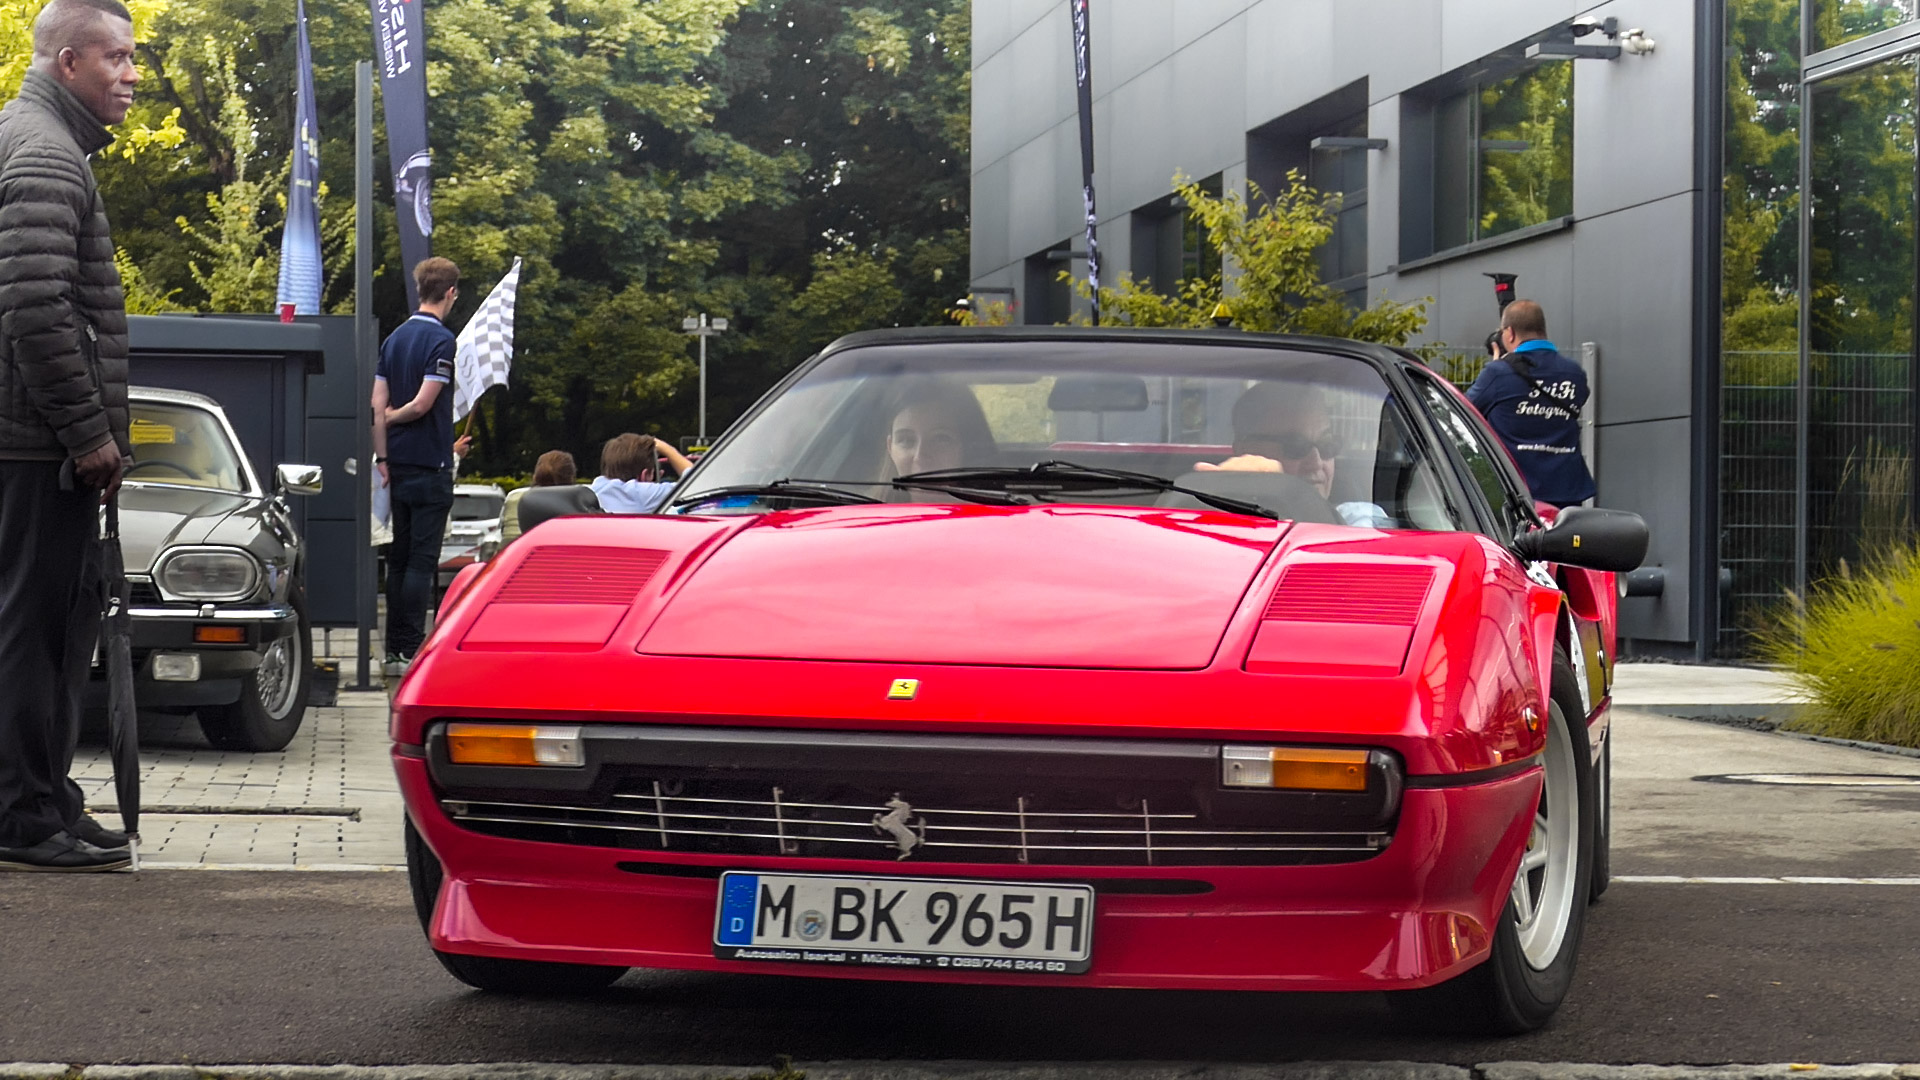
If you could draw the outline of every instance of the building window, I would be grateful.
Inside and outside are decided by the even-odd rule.
[[[1799,278],[1800,27],[1798,3],[1783,9],[1777,0],[1726,0],[1727,46],[1721,280],[1721,357],[1718,551],[1720,571],[1717,651],[1726,656],[1750,653],[1755,634],[1773,625],[1773,612],[1787,591],[1799,588],[1796,558],[1797,457],[1799,385]]]
[[[1323,147],[1309,152],[1308,185],[1325,195],[1338,197],[1337,210],[1333,213],[1332,235],[1319,251],[1323,282],[1342,294],[1349,306],[1357,309],[1366,307],[1367,257],[1368,150],[1363,146]],[[1320,134],[1364,138],[1368,132],[1364,113]]]
[[[1816,580],[1906,541],[1911,536],[1914,362],[1916,121],[1916,57],[1907,55],[1813,85],[1811,100],[1811,217],[1807,386],[1806,578]]]
[[[1431,248],[1407,253],[1410,257],[1444,251],[1572,214],[1573,142],[1573,62],[1538,63],[1502,80],[1471,84],[1433,102],[1430,122],[1433,160]]]
[[[1812,0],[1811,50],[1817,52],[1890,28],[1920,16],[1920,3],[1915,0]]]
[[[1131,271],[1136,282],[1164,295],[1173,295],[1183,280],[1208,278],[1221,271],[1220,258],[1210,242],[1205,228],[1186,208],[1177,196],[1169,196],[1137,210],[1131,216]],[[1220,173],[1200,181],[1200,188],[1213,199],[1223,197],[1223,178]]]

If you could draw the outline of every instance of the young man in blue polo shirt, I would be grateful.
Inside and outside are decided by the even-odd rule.
[[[375,464],[389,489],[392,512],[392,542],[388,556],[386,656],[388,675],[402,674],[425,639],[426,614],[435,588],[443,533],[453,502],[453,390],[457,338],[444,323],[458,295],[459,270],[449,259],[436,257],[423,260],[414,270],[419,309],[382,344],[372,398]]]
[[[1595,496],[1595,484],[1581,453],[1579,415],[1590,393],[1586,375],[1579,365],[1560,354],[1546,335],[1546,322],[1540,304],[1530,300],[1515,300],[1502,311],[1500,338],[1508,353],[1488,363],[1466,394],[1511,452],[1535,500],[1557,507],[1575,506]]]

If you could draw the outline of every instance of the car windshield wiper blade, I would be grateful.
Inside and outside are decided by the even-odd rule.
[[[903,490],[919,490],[940,492],[968,501],[988,505],[1011,506],[1033,506],[1041,500],[1027,494],[941,482],[933,479],[924,480],[905,478],[900,478],[888,482],[891,486]],[[917,474],[924,477],[933,474]]]
[[[676,507],[710,502],[731,497],[778,497],[829,505],[857,505],[882,503],[881,499],[835,486],[827,482],[792,478],[785,478],[761,484],[738,485],[709,489],[673,500],[672,505]]]
[[[1012,495],[1029,495],[1040,499],[1063,492],[1077,480],[1084,489],[1086,482],[1107,481],[1118,487],[1185,494],[1215,509],[1278,520],[1280,514],[1256,503],[1187,487],[1155,474],[1093,467],[1062,460],[1049,460],[1022,467],[965,467],[921,472],[899,477],[893,481],[894,486],[924,488],[998,486]]]

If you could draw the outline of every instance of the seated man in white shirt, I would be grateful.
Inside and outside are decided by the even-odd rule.
[[[1248,388],[1235,403],[1232,413],[1234,456],[1218,464],[1198,463],[1195,471],[1280,472],[1307,480],[1329,502],[1342,441],[1333,428],[1325,394],[1315,386],[1264,381]],[[1366,502],[1349,502],[1334,506],[1343,521],[1351,526],[1392,527],[1392,520],[1380,506]]]

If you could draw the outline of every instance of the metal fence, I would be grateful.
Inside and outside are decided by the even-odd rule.
[[[1913,446],[1911,356],[1905,353],[1813,353],[1809,359],[1809,380],[1803,393],[1797,351],[1726,351],[1723,355],[1721,416],[1720,507],[1721,612],[1718,651],[1731,656],[1750,651],[1754,633],[1764,628],[1790,591],[1871,558],[1878,550],[1911,537],[1910,463]],[[1805,505],[1800,505],[1801,402],[1805,396]]]
[[[1424,357],[1432,370],[1457,386],[1463,391],[1468,388],[1490,358],[1483,347],[1419,346],[1417,350]]]

